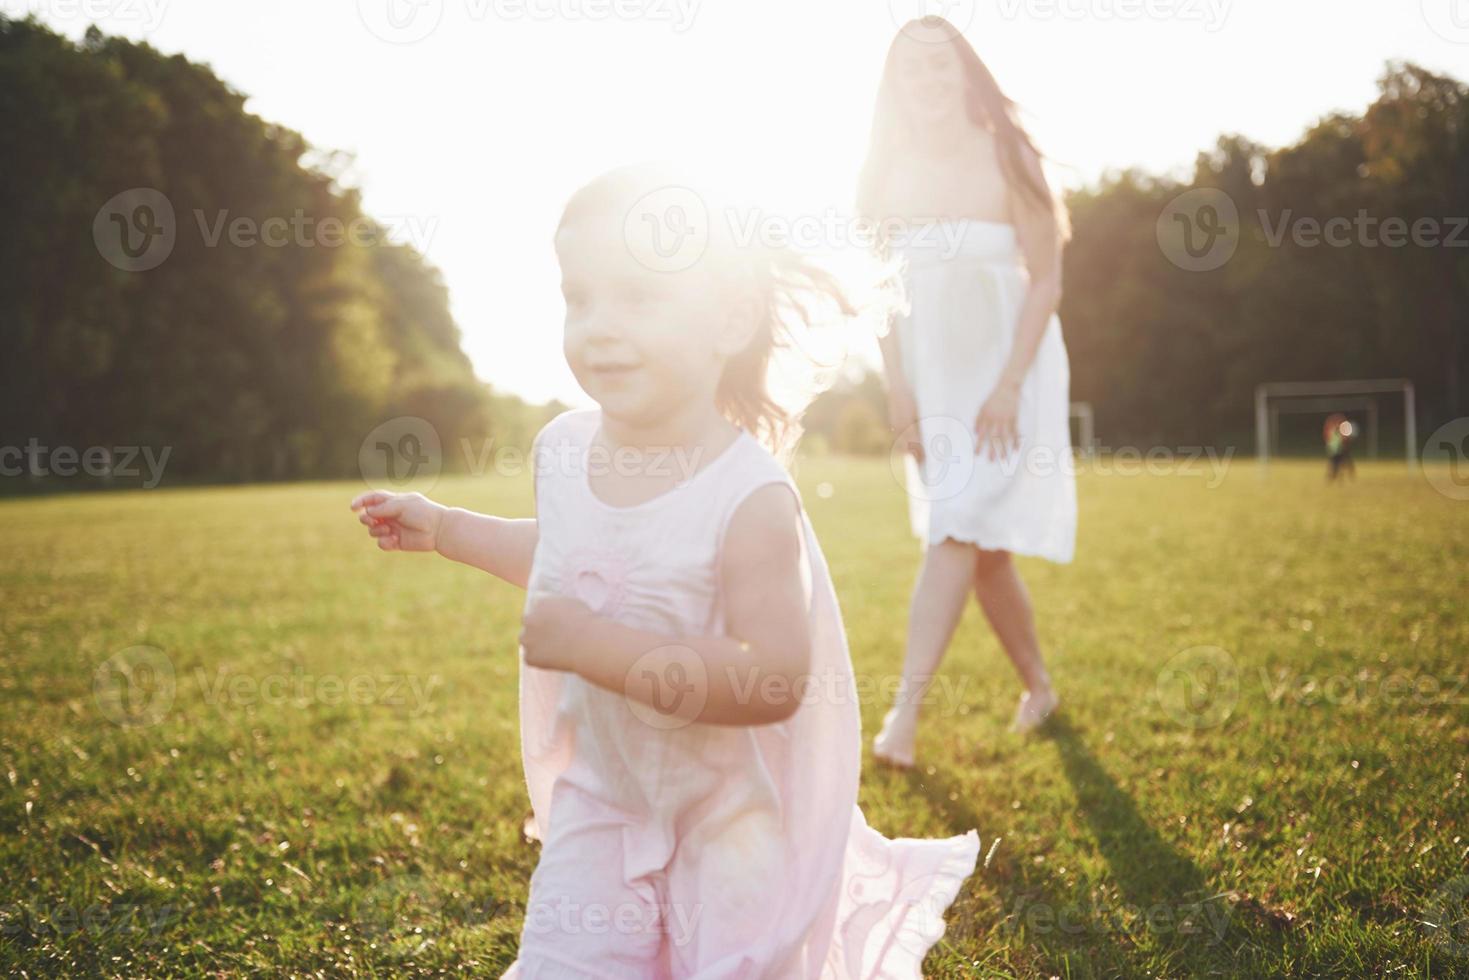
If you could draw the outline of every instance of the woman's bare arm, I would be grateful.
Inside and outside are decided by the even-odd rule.
[[[1016,230],[1017,240],[1029,274],[1029,286],[1020,311],[1009,356],[975,423],[976,448],[990,458],[1003,458],[1021,445],[1018,421],[1018,408],[1023,382],[1032,365],[1049,322],[1059,303],[1061,292],[1061,238],[1053,213],[1012,183],[1007,189],[1012,222]],[[1038,157],[1032,151],[1024,151],[1025,164],[1041,185],[1045,186]]]
[[[1023,258],[1029,274],[1029,288],[1021,309],[1010,356],[1001,375],[1000,384],[1012,386],[1017,392],[1035,357],[1046,328],[1059,303],[1062,292],[1062,243],[1054,216],[1018,187],[1012,187],[1009,192],[1012,218]],[[1023,154],[1026,166],[1042,187],[1046,186],[1039,158],[1027,149]]]

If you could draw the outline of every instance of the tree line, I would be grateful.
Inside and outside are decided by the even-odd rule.
[[[301,135],[244,111],[245,98],[200,64],[92,29],[76,44],[33,20],[0,19],[0,265],[0,446],[68,452],[59,463],[78,469],[77,452],[169,446],[168,480],[246,481],[354,475],[364,437],[387,418],[416,415],[435,426],[444,444],[526,444],[554,406],[535,406],[492,391],[474,377],[438,271],[361,209],[359,193],[338,181],[349,160],[315,151]],[[0,461],[8,473],[37,468],[12,454]]]
[[[93,29],[77,44],[33,20],[0,19],[0,340],[0,446],[170,447],[169,479],[213,482],[354,476],[365,436],[386,419],[415,415],[435,427],[444,445],[526,446],[539,425],[563,406],[526,404],[475,379],[437,269],[362,210],[359,193],[341,181],[349,160],[313,149],[301,135],[245,111],[245,98],[203,66]],[[1468,413],[1464,381],[1469,341],[1469,88],[1407,62],[1387,64],[1374,102],[1359,114],[1339,112],[1317,121],[1294,145],[1272,149],[1231,134],[1198,156],[1188,182],[1127,169],[1067,195],[1075,234],[1066,251],[1062,318],[1072,365],[1072,398],[1092,403],[1104,444],[1251,446],[1253,387],[1263,381],[1405,377],[1417,384],[1420,433]],[[880,379],[870,374],[846,379],[818,398],[806,417],[807,446],[873,454],[888,449]]]

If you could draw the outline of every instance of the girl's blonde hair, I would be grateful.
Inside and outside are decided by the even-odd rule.
[[[708,264],[723,288],[711,301],[721,313],[736,304],[744,304],[755,325],[748,345],[726,361],[715,395],[715,404],[723,416],[753,435],[775,455],[788,462],[801,433],[800,418],[815,395],[828,384],[842,357],[823,359],[812,352],[822,339],[880,304],[890,284],[885,276],[873,281],[869,299],[859,304],[857,282],[845,281],[819,261],[788,246],[754,240],[738,241],[732,233],[734,207],[716,208],[717,197],[707,189],[693,190],[692,185],[655,164],[637,164],[610,170],[579,189],[566,204],[557,229],[592,215],[625,223],[639,203],[660,192],[678,192],[683,199],[699,201],[709,226],[708,244],[696,261]],[[651,275],[674,274],[650,270]]]

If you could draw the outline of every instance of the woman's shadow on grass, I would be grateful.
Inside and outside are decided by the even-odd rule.
[[[1003,903],[1000,933],[1043,949],[1056,966],[1091,967],[1102,947],[1112,946],[1117,955],[1107,959],[1131,959],[1140,946],[1164,954],[1171,967],[1191,975],[1211,972],[1228,956],[1226,943],[1232,946],[1229,904],[1210,885],[1201,869],[1157,832],[1140,814],[1135,803],[1098,762],[1078,732],[1063,715],[1050,720],[1038,735],[1055,746],[1078,809],[1108,870],[1108,880],[1066,891],[1029,856],[999,856],[984,874],[996,881]],[[994,826],[994,818],[984,819],[967,804],[970,794],[940,771],[933,775],[916,769],[907,775],[912,790],[964,828]]]

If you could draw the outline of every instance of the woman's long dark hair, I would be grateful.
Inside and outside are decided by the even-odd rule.
[[[1003,91],[967,39],[946,19],[929,15],[907,23],[890,45],[875,106],[868,153],[859,181],[857,206],[860,216],[876,222],[891,216],[880,214],[882,189],[903,146],[903,111],[897,96],[894,65],[899,44],[914,30],[924,29],[942,32],[959,57],[965,77],[965,104],[968,118],[977,126],[993,125],[1003,175],[1010,187],[1017,187],[1054,218],[1061,241],[1069,238],[1070,230],[1066,207],[1026,164],[1023,154],[1027,150],[1039,159],[1041,155],[1018,119],[1018,107]]]

